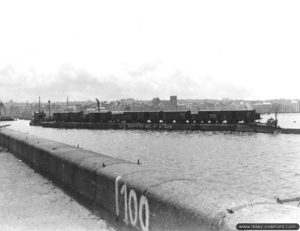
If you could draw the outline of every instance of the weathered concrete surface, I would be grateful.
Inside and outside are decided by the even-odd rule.
[[[167,172],[163,170],[151,169],[144,166],[73,147],[64,144],[43,139],[6,129],[0,129],[0,143],[9,149],[13,153],[21,158],[38,171],[48,176],[71,191],[90,201],[94,208],[104,209],[114,216],[120,224],[133,230],[149,231],[154,230],[235,230],[235,222],[241,221],[245,222],[246,218],[242,219],[244,211],[249,211],[248,215],[258,218],[254,222],[271,221],[280,214],[282,221],[292,218],[300,218],[300,209],[294,206],[277,204],[276,200],[266,199],[254,195],[239,192],[225,186],[217,189],[209,184],[203,185],[198,181],[185,176],[181,173]],[[259,210],[260,205],[263,210]]]
[[[226,227],[225,229],[230,230],[234,227],[239,223],[296,223],[300,223],[299,211],[299,207],[284,207],[272,204],[257,204],[259,205],[248,206],[234,213],[226,218]]]
[[[82,230],[91,231],[89,230],[106,231],[113,230],[105,222],[72,199],[49,181],[36,173],[30,168],[11,154],[4,151],[0,146],[0,230],[7,231],[14,230],[31,231],[46,230],[53,231],[57,230],[64,231],[66,230],[71,231]]]

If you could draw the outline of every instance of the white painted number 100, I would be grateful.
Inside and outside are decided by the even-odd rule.
[[[140,199],[138,204],[138,199],[135,190],[131,189],[130,188],[129,195],[128,197],[127,193],[127,185],[123,184],[120,191],[120,195],[125,197],[124,198],[124,220],[123,220],[128,226],[130,220],[131,225],[136,226],[138,225],[138,219],[142,230],[144,231],[148,231],[149,229],[149,206],[147,198],[143,195],[141,195]],[[119,202],[119,192],[118,187],[119,181],[121,178],[120,176],[116,178],[115,183],[115,184],[116,213],[118,217],[120,213]]]

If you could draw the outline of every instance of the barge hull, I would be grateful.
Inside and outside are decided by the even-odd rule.
[[[300,129],[287,128],[283,128],[281,132],[281,133],[286,134],[300,134]]]
[[[60,123],[52,122],[42,122],[37,125],[44,127],[53,128],[80,129],[127,129],[150,130],[175,130],[180,131],[180,130],[203,131],[218,131],[241,132],[248,132],[269,133],[273,133],[281,130],[275,127],[267,126],[259,126],[243,124],[158,124],[144,123],[146,124],[140,123],[90,123],[68,122],[58,122]]]

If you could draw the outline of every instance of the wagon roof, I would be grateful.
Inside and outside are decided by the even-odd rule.
[[[234,110],[197,110],[200,112],[233,112],[238,111],[241,112],[239,111],[251,112],[256,110],[250,109],[236,109]]]
[[[108,113],[111,111],[107,110],[103,110],[99,112],[88,112],[88,114],[101,114]]]
[[[83,113],[83,111],[79,111],[75,112],[55,112],[52,114],[76,114]]]
[[[184,113],[189,112],[190,112],[190,110],[182,111],[169,110],[165,110],[162,112],[178,112],[176,113],[181,112],[179,113],[186,112]]]

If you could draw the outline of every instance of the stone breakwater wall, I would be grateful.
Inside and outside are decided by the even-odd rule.
[[[3,128],[0,132],[0,145],[19,158],[37,171],[61,185],[67,190],[85,199],[96,209],[103,210],[109,213],[117,223],[121,223],[124,228],[131,230],[149,231],[154,230],[235,230],[237,223],[246,222],[300,222],[300,209],[295,206],[279,204],[274,200],[259,197],[225,188],[217,190],[209,184],[205,185],[195,179],[185,177],[183,173],[166,171],[147,167],[140,164],[130,162],[74,147],[64,144]]]

